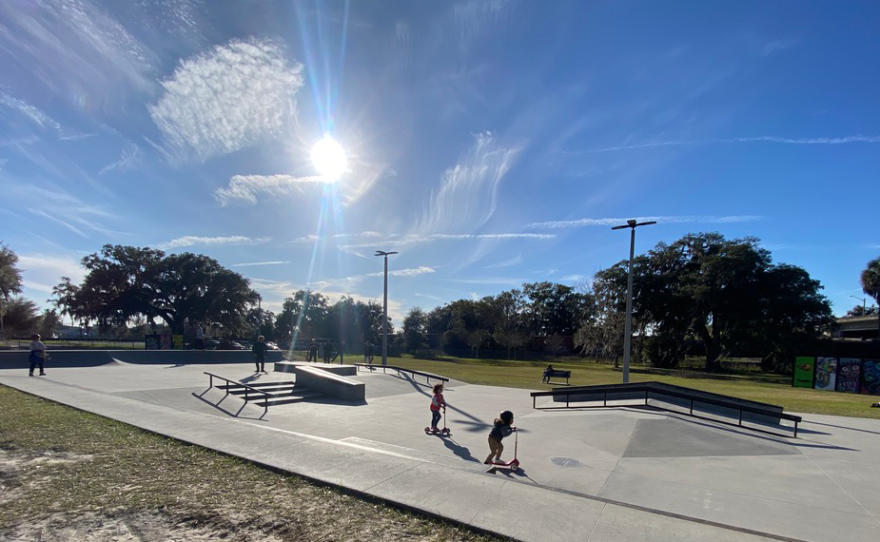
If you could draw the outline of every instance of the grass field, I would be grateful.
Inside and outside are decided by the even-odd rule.
[[[880,419],[880,408],[870,408],[871,404],[880,401],[880,397],[823,391],[791,387],[789,377],[752,371],[718,376],[692,372],[674,376],[648,373],[639,368],[634,368],[630,375],[631,382],[656,381],[783,406],[786,411],[872,418]],[[437,360],[388,357],[389,364],[433,373],[469,383],[540,390],[550,389],[554,387],[540,382],[546,362],[483,360],[456,358]],[[618,383],[622,381],[622,371],[609,365],[585,361],[568,361],[553,363],[554,368],[572,370],[571,385],[592,385]],[[381,358],[374,358],[374,363],[381,363]]]
[[[497,541],[446,523],[400,511],[315,484],[295,476],[275,473],[235,458],[151,434],[137,428],[86,413],[0,386],[0,507],[0,540],[77,540],[83,542],[139,540],[331,541],[335,540],[394,541]]]

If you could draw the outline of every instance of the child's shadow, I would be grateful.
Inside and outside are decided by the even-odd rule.
[[[468,448],[461,445],[456,442],[451,437],[443,439],[444,446],[449,449],[452,450],[455,455],[463,460],[475,462],[480,463],[479,459],[476,458],[471,455]]]

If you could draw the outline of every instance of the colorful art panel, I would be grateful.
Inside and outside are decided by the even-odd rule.
[[[159,350],[159,336],[154,334],[155,335],[145,335],[145,350]]]
[[[861,360],[857,358],[840,358],[836,384],[836,391],[852,393],[859,393],[861,385]]]
[[[833,391],[835,390],[837,368],[838,366],[838,359],[834,357],[818,357],[816,363],[815,382],[814,389]]]
[[[795,362],[793,380],[793,387],[813,388],[813,377],[815,362],[815,357],[796,357]]]
[[[863,361],[863,371],[862,392],[863,394],[880,395],[880,360],[874,359],[868,359]]]

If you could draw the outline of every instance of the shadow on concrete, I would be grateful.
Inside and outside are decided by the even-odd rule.
[[[248,416],[239,416],[247,403],[243,402],[240,408],[234,413],[220,406],[223,401],[231,395],[226,395],[216,403],[213,403],[202,396],[213,388],[209,388],[200,394],[192,392],[192,396],[211,406],[217,410],[229,416],[241,419],[260,421],[263,421],[267,412],[265,410],[262,415],[258,417]]]
[[[458,457],[466,461],[481,463],[480,460],[472,456],[468,448],[459,444],[450,436],[442,439],[445,447],[450,450]]]
[[[808,423],[814,425],[818,425],[843,429],[853,431],[867,433],[871,434],[880,435],[880,432],[863,429],[831,424],[805,420],[804,423]],[[798,431],[806,431],[802,429]],[[822,434],[828,434],[826,433],[819,433]]]

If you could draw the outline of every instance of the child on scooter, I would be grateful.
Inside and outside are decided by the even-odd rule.
[[[488,442],[490,449],[490,453],[484,462],[486,464],[492,464],[494,455],[494,461],[500,462],[502,453],[504,448],[501,442],[504,437],[509,436],[512,432],[516,431],[516,427],[512,425],[514,418],[512,411],[505,411],[500,414],[500,417],[494,420],[494,426],[488,438]]]
[[[432,389],[434,394],[432,398],[430,408],[432,415],[432,421],[429,429],[434,433],[439,432],[437,425],[441,417],[441,413],[440,412],[441,408],[445,411],[446,407],[446,403],[442,394],[443,390],[443,384],[435,384]]]

